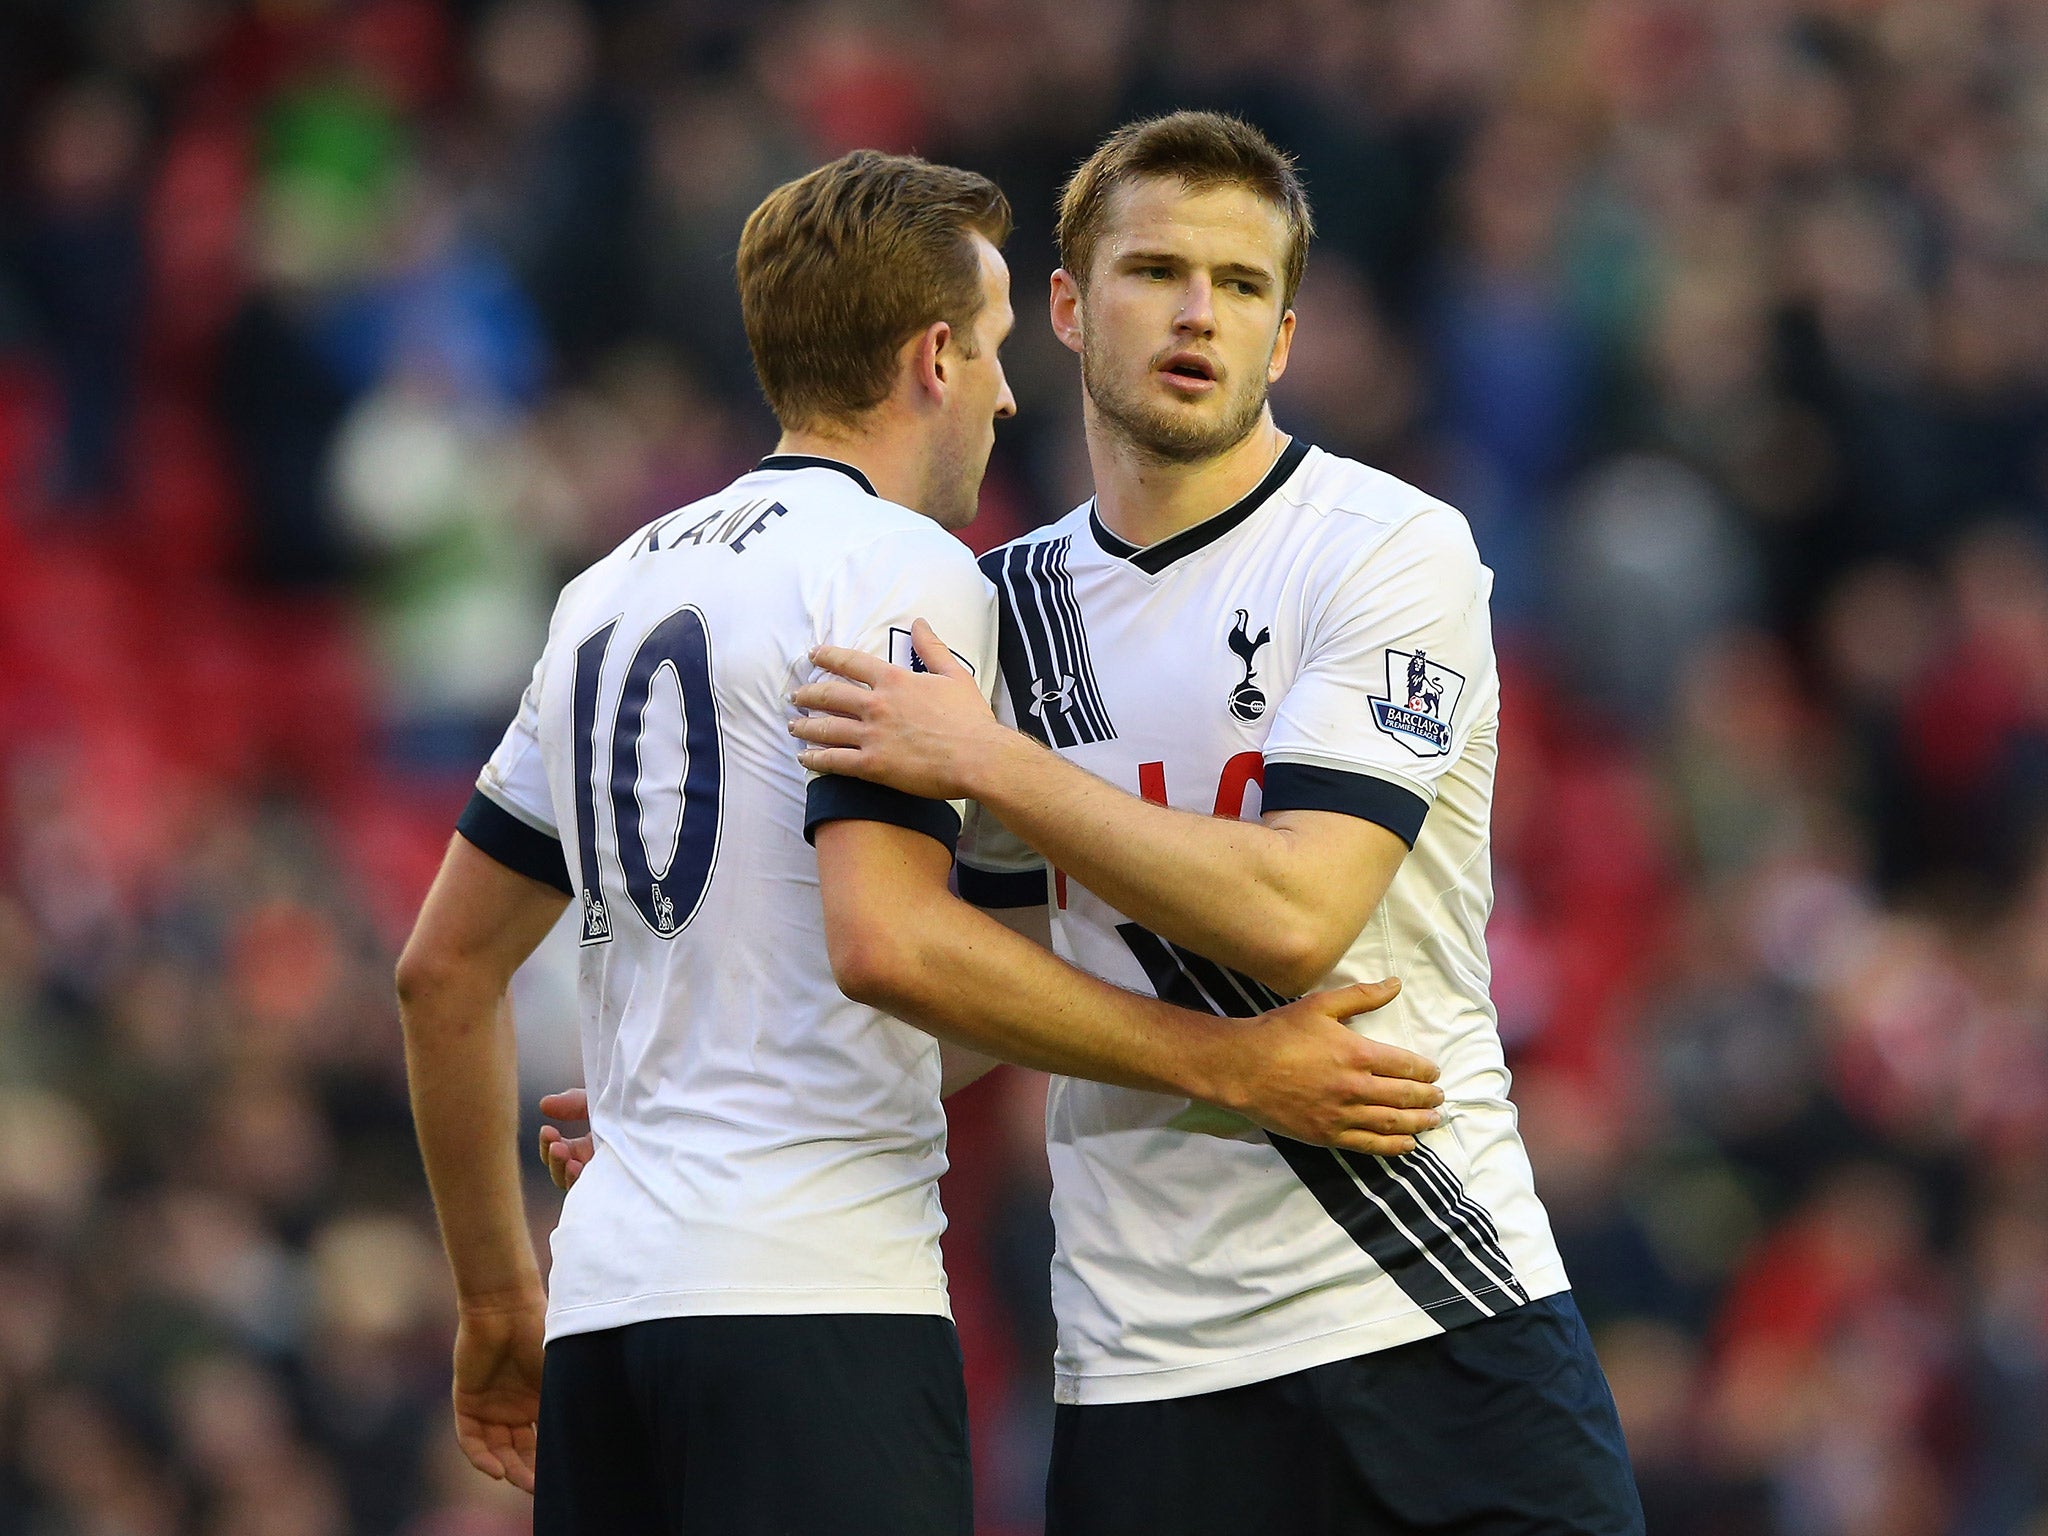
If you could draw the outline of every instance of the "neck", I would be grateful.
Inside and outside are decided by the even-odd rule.
[[[812,429],[783,431],[774,449],[774,453],[829,458],[861,470],[881,498],[921,512],[919,500],[924,491],[923,461],[915,446],[892,434],[841,434]]]
[[[1288,441],[1267,412],[1245,439],[1214,457],[1188,463],[1163,462],[1138,450],[1098,419],[1091,403],[1086,409],[1087,447],[1096,490],[1096,511],[1109,530],[1133,545],[1149,546],[1221,513],[1248,494],[1271,468]]]

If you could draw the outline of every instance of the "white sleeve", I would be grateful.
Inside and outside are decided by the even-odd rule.
[[[1413,846],[1442,775],[1460,757],[1475,726],[1498,706],[1488,607],[1491,583],[1462,516],[1441,505],[1416,515],[1347,571],[1312,622],[1302,665],[1280,704],[1264,749],[1266,768],[1263,810],[1318,809],[1356,815],[1388,827]]]
[[[910,640],[913,621],[922,617],[973,672],[985,698],[995,686],[996,616],[994,593],[966,547],[934,524],[927,528],[902,529],[880,536],[851,555],[833,575],[820,616],[820,643],[862,650],[917,671],[923,669]],[[817,825],[832,818],[888,821],[928,833],[952,850],[958,839],[964,802],[931,801],[849,777],[812,774],[807,790],[805,836],[813,839]]]
[[[457,831],[474,846],[508,868],[569,895],[573,891],[553,811],[538,736],[539,695],[546,657],[544,652],[502,742],[479,774],[474,793],[457,821]]]
[[[552,837],[559,837],[538,735],[539,696],[546,656],[538,662],[513,719],[495,752],[480,772],[475,788],[505,811]]]

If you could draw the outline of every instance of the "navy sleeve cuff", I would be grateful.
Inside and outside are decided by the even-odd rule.
[[[477,789],[455,824],[457,832],[483,853],[517,873],[547,885],[568,896],[573,893],[562,845],[557,839],[519,819]]]
[[[1047,905],[1046,871],[1043,866],[1023,871],[989,871],[956,859],[955,869],[956,887],[962,900],[983,909],[1007,909]]]
[[[1428,812],[1428,802],[1409,789],[1373,775],[1279,761],[1267,764],[1261,811],[1304,810],[1330,811],[1353,816],[1386,827],[1412,849]]]
[[[825,775],[811,781],[807,791],[804,832],[807,841],[815,842],[815,828],[824,821],[847,819],[875,821],[901,826],[928,835],[943,844],[950,854],[957,843],[961,819],[949,802],[922,798],[862,780],[838,775]]]

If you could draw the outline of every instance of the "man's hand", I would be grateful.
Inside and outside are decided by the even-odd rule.
[[[457,1439],[466,1457],[477,1469],[532,1493],[534,1486],[536,1431],[542,1371],[545,1299],[537,1293],[501,1301],[466,1301],[461,1305],[455,1349],[453,1398]]]
[[[568,1191],[595,1154],[594,1136],[588,1132],[572,1139],[556,1126],[544,1124],[539,1133],[539,1153],[551,1180],[560,1190]],[[539,1102],[540,1113],[551,1119],[575,1122],[588,1121],[587,1090],[576,1088],[543,1096]]]
[[[796,691],[792,702],[814,713],[796,718],[790,732],[811,745],[798,758],[811,771],[863,778],[930,799],[972,798],[972,781],[985,758],[1015,735],[997,722],[971,673],[923,619],[917,619],[912,628],[913,643],[928,672],[917,673],[858,650],[827,646],[810,653],[815,665],[838,676],[810,682]]]
[[[1399,981],[1388,979],[1314,994],[1245,1022],[1241,1049],[1233,1040],[1234,1071],[1227,1074],[1217,1103],[1271,1130],[1298,1140],[1371,1155],[1397,1156],[1415,1150],[1417,1135],[1441,1123],[1437,1066],[1416,1054],[1357,1035],[1340,1021],[1383,1006],[1399,993]]]

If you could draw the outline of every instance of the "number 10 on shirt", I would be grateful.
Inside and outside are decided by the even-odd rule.
[[[620,619],[605,624],[576,647],[573,692],[574,765],[583,945],[611,943],[616,931],[606,889],[621,889],[651,934],[666,941],[687,927],[700,906],[716,860],[721,816],[722,761],[708,628],[699,609],[685,606],[666,617],[641,640],[628,666],[608,723],[608,746],[599,740],[601,678]],[[665,672],[678,692],[682,718],[681,763],[657,748],[651,770],[644,750],[648,706]],[[646,844],[647,826],[665,824],[673,812],[675,833],[657,865]],[[610,808],[615,856],[601,865],[598,833],[599,798]],[[605,764],[606,793],[600,798],[594,781],[599,763]]]

